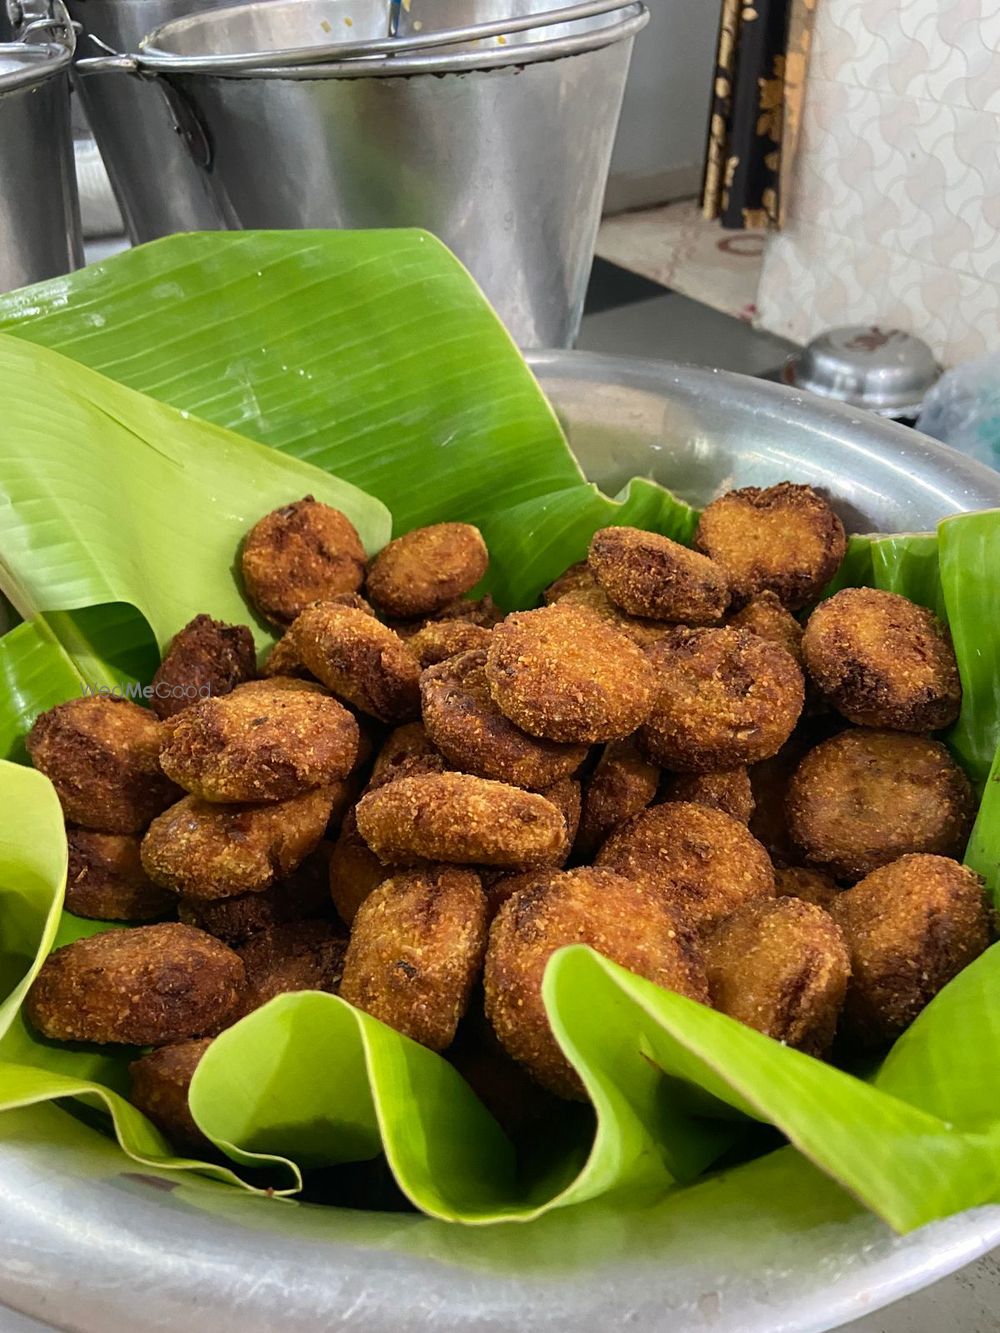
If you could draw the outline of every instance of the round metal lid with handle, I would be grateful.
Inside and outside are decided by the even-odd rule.
[[[783,379],[796,387],[893,418],[915,416],[925,394],[940,376],[941,370],[927,344],[917,336],[898,329],[884,329],[877,326],[845,326],[829,330],[819,335],[785,365]]]

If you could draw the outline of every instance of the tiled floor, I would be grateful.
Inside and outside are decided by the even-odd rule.
[[[602,257],[721,312],[748,321],[753,319],[766,233],[759,231],[727,231],[702,216],[696,201],[687,200],[648,210],[621,214],[603,221],[596,251]]]

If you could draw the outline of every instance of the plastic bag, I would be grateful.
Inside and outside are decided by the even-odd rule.
[[[982,463],[1000,471],[1000,354],[993,354],[981,360],[967,363],[945,373],[924,399],[916,424],[917,429],[951,446]]]

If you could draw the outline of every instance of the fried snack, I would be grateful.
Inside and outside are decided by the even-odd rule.
[[[704,943],[705,964],[713,1004],[718,1010],[788,1046],[823,1057],[831,1046],[851,973],[848,952],[841,930],[823,909],[793,897],[763,900],[747,904],[717,928]]]
[[[198,1038],[166,1045],[143,1056],[129,1065],[131,1083],[130,1100],[164,1135],[174,1146],[199,1152],[212,1146],[196,1125],[190,1110],[188,1099],[191,1081],[198,1064],[213,1038]]]
[[[844,932],[851,958],[852,974],[845,1010],[845,1030],[867,1045],[890,1041],[913,1022],[925,1005],[955,976],[990,945],[990,922],[979,875],[942,855],[911,854],[873,871],[855,886],[839,895],[829,911]]]
[[[436,665],[452,657],[472,650],[486,648],[490,639],[490,630],[472,622],[459,619],[447,619],[438,621],[427,621],[407,642],[411,651],[416,657],[422,669]]]
[[[466,597],[459,597],[443,606],[429,618],[434,621],[459,620],[490,629],[504,618],[504,613],[495,604],[491,596],[487,594],[478,599],[470,599]]]
[[[749,774],[745,767],[699,773],[677,775],[668,782],[666,789],[666,800],[673,802],[692,802],[720,810],[745,824],[749,824],[755,805]]]
[[[559,810],[563,817],[566,827],[566,834],[558,857],[554,859],[553,864],[560,868],[565,865],[573,848],[578,831],[582,810],[582,796],[580,783],[572,778],[564,778],[545,789],[540,793]]]
[[[638,646],[644,648],[662,638],[673,626],[664,622],[629,615],[614,604],[603,589],[595,582],[593,586],[568,591],[558,599],[558,604],[564,607],[581,607],[591,610],[611,627],[624,634]]]
[[[150,706],[160,719],[171,717],[201,698],[222,696],[256,675],[256,652],[251,631],[245,625],[228,625],[203,614],[195,617],[175,636],[152,680],[153,691]]]
[[[505,902],[520,890],[547,881],[553,870],[563,868],[558,866],[537,867],[531,870],[496,873],[487,871],[480,873],[487,902],[487,920],[491,923]]]
[[[765,847],[776,866],[797,865],[801,860],[801,854],[792,841],[788,826],[786,807],[787,788],[802,758],[825,735],[816,733],[816,729],[800,725],[777,754],[752,766],[748,769],[755,806],[749,822],[750,831]]]
[[[739,610],[727,618],[727,625],[733,628],[747,630],[786,649],[801,668],[803,664],[802,642],[803,632],[801,625],[782,604],[777,594],[766,588],[750,600]]]
[[[276,642],[261,666],[261,676],[266,679],[279,679],[283,681],[298,679],[304,682],[311,682],[313,678],[298,658],[293,642],[285,632]]]
[[[164,735],[163,726],[151,711],[126,700],[92,695],[76,698],[40,714],[24,742],[34,766],[52,781],[68,823],[109,833],[136,833],[144,829],[150,820],[178,798],[178,790],[160,769],[159,754]]]
[[[241,569],[247,593],[261,614],[276,625],[287,626],[311,603],[343,594],[357,593],[364,581],[366,554],[356,529],[343,513],[316,500],[311,496],[273,511],[257,522],[245,539],[241,555]]]
[[[336,994],[341,978],[347,945],[346,937],[329,922],[321,920],[305,920],[270,926],[253,934],[237,951],[244,964],[247,983],[246,1012],[256,1009],[278,995],[305,990],[318,990]]]
[[[239,688],[241,694],[246,695],[253,692],[261,693],[286,692],[298,692],[329,697],[326,688],[318,681],[306,675],[290,675],[276,674],[244,683]],[[285,642],[286,637],[280,641]]]
[[[574,772],[586,758],[587,746],[560,743],[530,736],[503,715],[491,696],[486,674],[487,651],[474,649],[423,671],[420,681],[422,713],[428,737],[451,765],[460,770],[529,789],[543,789]]]
[[[470,775],[448,772],[400,778],[365,796],[356,807],[357,828],[372,850],[385,863],[411,863],[417,860],[521,868],[552,862],[562,854],[566,836],[566,823],[560,811],[542,795]]]
[[[810,615],[802,645],[808,673],[826,698],[850,721],[863,726],[914,732],[936,731],[954,721],[960,710],[962,693],[955,653],[946,632],[934,614],[894,593],[868,588],[846,588],[825,601]]]
[[[317,917],[330,912],[329,865],[333,850],[333,844],[322,842],[287,878],[258,893],[249,893],[221,899],[181,898],[177,904],[179,920],[203,930],[233,947],[240,945],[256,933],[269,927]]]
[[[650,804],[656,795],[661,775],[659,768],[644,758],[637,747],[633,736],[608,743],[593,772],[584,784],[581,818],[575,849],[579,858],[589,861],[614,830]]]
[[[700,804],[673,802],[649,808],[631,819],[609,838],[598,854],[596,864],[643,883],[659,894],[682,923],[700,931],[712,928],[751,900],[775,896],[774,872],[768,854],[742,823],[721,811]]]
[[[731,491],[711,503],[701,514],[694,544],[728,570],[735,602],[742,603],[766,590],[774,592],[785,606],[794,611],[818,597],[840,565],[847,549],[843,525],[828,503],[810,487],[786,482],[764,489],[752,487]]]
[[[595,532],[587,558],[591,571],[612,602],[630,614],[654,620],[707,626],[720,620],[731,600],[727,572],[712,560],[664,536],[630,527],[612,527]]]
[[[639,733],[639,745],[650,758],[677,772],[710,772],[756,763],[777,753],[793,731],[804,704],[804,681],[801,670],[785,650],[747,631],[728,628],[676,629],[648,650],[648,659],[656,675],[657,693],[651,713]]]
[[[893,731],[849,730],[819,744],[805,756],[788,785],[786,805],[790,834],[808,863],[828,871],[837,879],[856,880],[908,853],[925,852],[960,856],[971,827],[974,805],[970,782],[941,743]]]
[[[488,552],[479,530],[470,524],[450,522],[437,524],[413,530],[389,543],[373,560],[369,569],[366,588],[369,599],[386,615],[402,618],[428,615],[439,611],[471,589],[485,574],[488,564]]]
[[[823,871],[801,866],[775,867],[776,890],[779,897],[788,897],[797,898],[828,911],[840,891],[833,877]]]
[[[486,902],[478,876],[473,871],[449,866],[429,866],[419,870],[398,873],[378,887],[358,909],[348,946],[340,992],[344,1000],[431,1049],[440,1051],[450,1045],[481,969],[486,946]]]
[[[391,873],[370,848],[358,830],[355,809],[347,814],[331,855],[329,866],[329,893],[338,914],[346,925],[351,925],[361,904]]]
[[[143,867],[154,882],[185,897],[216,899],[261,891],[292,872],[323,838],[333,802],[329,788],[316,788],[294,798],[269,804],[223,806],[187,796],[153,822],[143,840],[141,854]]]
[[[546,604],[551,604],[560,600],[568,594],[579,591],[600,588],[587,561],[583,560],[569,567],[542,592],[543,599]]]
[[[606,870],[587,867],[557,872],[516,892],[501,908],[490,930],[484,979],[487,1015],[505,1051],[525,1066],[543,1086],[562,1097],[582,1098],[582,1084],[555,1041],[542,1002],[541,987],[545,966],[555,951],[569,944],[587,944],[611,960],[665,988],[708,1004],[708,990],[701,958],[659,895],[647,886]]]
[[[359,728],[353,716],[338,701],[324,694],[298,689],[252,688],[246,692],[242,687],[221,698],[200,701],[167,724],[167,738],[159,759],[163,770],[176,783],[195,796],[210,802],[267,802],[287,799],[311,788],[344,779],[352,770],[359,750]]]
[[[141,866],[139,835],[106,834],[87,829],[69,828],[67,832],[68,862],[65,909],[77,916],[108,921],[149,921],[172,913],[176,905],[175,896],[151,882]]]
[[[447,766],[443,757],[433,744],[422,722],[414,722],[400,725],[388,735],[376,758],[366,791],[371,791],[383,786],[399,777],[432,772],[443,772]]]
[[[555,741],[587,744],[615,739],[630,733],[647,717],[653,701],[655,677],[644,653],[625,636],[587,609],[556,604],[536,610],[513,614],[494,629],[486,661],[486,675],[492,697],[502,712],[517,726],[531,735]]]
[[[53,1040],[136,1045],[160,1045],[217,1032],[236,1014],[246,982],[243,963],[233,951],[206,933],[181,923],[172,922],[100,933],[57,949],[46,959],[25,1000],[25,1011],[33,1027],[45,1037]]]
[[[416,714],[419,704],[419,664],[402,639],[392,630],[364,612],[330,603],[322,603],[310,607],[299,616],[286,637],[291,639],[290,649],[313,675],[335,694],[365,713],[385,722],[403,721]]]

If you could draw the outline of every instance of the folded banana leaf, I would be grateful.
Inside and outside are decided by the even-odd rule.
[[[397,529],[449,516],[480,522],[494,555],[493,588],[508,606],[528,605],[549,578],[584,553],[591,532],[609,522],[631,522],[688,539],[697,515],[654,483],[636,480],[614,501],[584,482],[538,389],[466,274],[428,237],[330,234],[176,238],[0,301],[0,399],[13,405],[12,462],[1,479],[0,584],[26,621],[0,640],[0,738],[13,758],[29,720],[88,681],[148,680],[157,647],[196,612],[248,619],[232,567],[240,535],[260,512],[309,491],[349,512],[372,547],[386,540],[390,509]],[[0,763],[0,798],[9,818],[0,838],[0,1108],[21,1108],[56,1099],[103,1109],[117,1141],[135,1160],[164,1169],[205,1172],[249,1190],[293,1193],[319,1169],[384,1157],[404,1197],[431,1217],[469,1223],[538,1219],[572,1204],[605,1199],[603,1216],[628,1217],[668,1191],[683,1196],[713,1163],[750,1152],[770,1125],[792,1146],[728,1172],[814,1216],[818,1197],[837,1219],[849,1193],[901,1231],[1000,1196],[1000,945],[989,951],[934,1000],[873,1075],[863,1080],[787,1048],[718,1014],[636,978],[583,947],[561,951],[546,971],[544,999],[557,1036],[591,1096],[592,1118],[574,1108],[538,1155],[519,1153],[449,1063],[328,994],[282,996],[219,1036],[199,1066],[190,1094],[194,1116],[228,1165],[180,1159],[125,1098],[129,1055],[39,1042],[20,1016],[21,998],[52,944],[105,928],[62,913],[66,850],[58,804],[47,781],[18,763]],[[948,519],[936,534],[853,540],[841,581],[892,588],[947,615],[962,673],[966,703],[949,741],[985,793],[967,859],[1000,892],[1000,768],[989,775],[1000,734],[999,512]],[[77,1141],[80,1121],[41,1115],[46,1134]],[[815,1167],[847,1193],[818,1188]],[[232,435],[234,427],[272,450]]]

